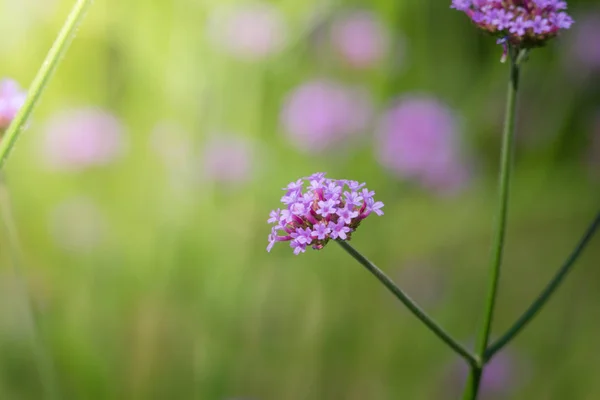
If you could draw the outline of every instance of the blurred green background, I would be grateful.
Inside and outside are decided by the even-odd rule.
[[[277,207],[286,183],[322,170],[332,177],[363,180],[385,205],[383,218],[369,218],[353,237],[353,245],[392,276],[445,327],[464,343],[472,342],[482,312],[492,217],[496,201],[496,174],[508,66],[499,62],[501,49],[443,1],[279,1],[261,4],[271,10],[257,22],[238,21],[227,30],[228,15],[249,2],[180,0],[152,1],[96,1],[4,169],[21,246],[21,264],[36,314],[40,346],[32,345],[32,328],[26,312],[7,234],[0,236],[0,399],[44,399],[44,379],[53,382],[62,399],[252,399],[257,400],[334,399],[454,399],[462,388],[460,361],[337,245],[295,257],[285,243],[266,253],[269,211]],[[532,54],[523,72],[518,138],[505,260],[493,333],[499,336],[534,298],[573,248],[600,204],[600,106],[599,65],[581,62],[573,51],[585,38],[590,52],[597,51],[600,36],[578,35],[579,21],[595,12],[584,1],[569,1],[569,9],[577,23],[566,35]],[[489,377],[488,399],[600,399],[599,289],[600,238],[595,238],[560,291],[535,322],[500,355],[508,360]],[[468,180],[452,193],[439,193],[383,167],[377,156],[377,120],[395,99],[422,93],[452,109],[463,151],[469,158]],[[301,148],[286,131],[281,115],[287,96],[303,82],[321,78],[360,88],[371,97],[372,116],[356,136],[323,149]],[[71,1],[0,1],[0,74],[28,86],[71,6]],[[370,65],[352,65],[331,41],[331,27],[350,10],[363,10],[376,22],[382,39],[363,46],[381,46],[381,53]],[[113,116],[108,128],[83,121],[73,129],[52,121],[91,107]],[[107,145],[107,160],[90,164],[64,154]],[[53,147],[53,132],[96,130],[102,138],[68,137]],[[210,147],[223,136],[245,143],[238,153]],[[114,142],[104,144],[104,130],[116,125]],[[47,358],[41,373],[36,364],[36,353]]]

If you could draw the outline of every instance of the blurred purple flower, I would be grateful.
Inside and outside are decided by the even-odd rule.
[[[518,359],[511,353],[505,350],[495,355],[485,368],[480,383],[480,394],[478,398],[482,400],[490,400],[509,399],[522,382],[522,375],[526,372],[522,360]],[[447,378],[450,381],[444,386],[453,390],[445,390],[445,398],[455,398],[461,393],[467,380],[469,370],[465,362],[461,360],[451,365]]]
[[[369,68],[380,63],[387,53],[389,44],[389,35],[385,28],[374,13],[367,11],[354,11],[343,14],[334,21],[331,30],[331,40],[334,48],[344,59],[351,66],[357,68]]]
[[[74,253],[85,253],[90,251],[100,244],[106,233],[106,222],[102,214],[94,202],[90,199],[83,197],[76,197],[67,200],[56,206],[50,217],[49,225],[50,233],[58,245],[65,250]]]
[[[7,129],[10,124],[24,103],[26,96],[26,92],[22,91],[18,83],[11,79],[4,79],[0,81],[0,133],[6,129]]]
[[[578,65],[588,70],[600,70],[600,12],[596,11],[583,14],[579,17],[578,22],[572,33],[572,41],[569,47],[572,54],[569,58]]]
[[[300,149],[306,151],[321,151],[332,147],[341,144],[366,129],[372,114],[372,106],[369,96],[364,90],[353,87],[348,87],[334,81],[324,80],[313,80],[296,87],[288,96],[284,104],[281,116],[282,124],[286,133],[294,144]]]
[[[398,100],[382,117],[378,129],[377,157],[383,166],[403,179],[407,179],[416,181],[425,187],[440,193],[452,193],[462,188],[470,177],[470,171],[461,158],[460,141],[456,118],[452,112],[445,104],[434,98],[421,95],[412,95]]]
[[[214,15],[209,24],[209,30],[216,46],[239,58],[250,60],[259,60],[276,53],[283,48],[286,38],[286,23],[283,15],[273,4],[266,3],[255,3],[237,7]]]
[[[256,170],[255,149],[252,143],[248,140],[241,137],[229,136],[225,136],[212,139],[204,145],[201,161],[202,169],[202,174],[205,180],[231,185],[239,185],[250,181],[253,177]]]
[[[93,108],[83,108],[74,110],[69,110],[52,117],[45,130],[44,153],[47,162],[51,168],[59,170],[80,170],[90,167],[106,165],[118,158],[124,151],[125,146],[124,135],[124,128],[116,117],[104,110]]]

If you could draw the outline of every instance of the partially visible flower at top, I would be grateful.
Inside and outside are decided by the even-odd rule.
[[[6,130],[24,103],[26,96],[26,92],[22,91],[19,85],[16,81],[9,79],[4,79],[0,81],[0,134],[5,130]]]
[[[202,175],[205,180],[231,185],[239,185],[247,182],[251,180],[255,171],[255,149],[253,145],[249,140],[231,135],[228,136],[218,137],[211,139],[205,143],[203,148],[200,162],[201,162]]]
[[[364,184],[359,185],[356,181],[329,179],[325,177],[325,173],[316,173],[290,184],[284,188],[285,194],[282,198],[283,208],[271,211],[268,221],[272,226],[268,239],[269,243],[266,251],[270,251],[276,242],[289,241],[296,255],[305,252],[308,245],[317,250],[322,249],[331,239],[349,241],[353,232],[357,229],[361,222],[371,214],[382,215],[383,202],[373,200],[374,193],[365,189],[359,190]]]
[[[248,4],[214,14],[209,22],[209,32],[217,47],[239,58],[254,61],[263,59],[280,51],[285,44],[287,32],[285,19],[281,12],[273,5],[266,2]]]
[[[349,65],[355,68],[369,68],[374,66],[381,62],[386,55],[389,47],[390,38],[388,32],[376,15],[368,11],[360,10],[344,13],[335,19],[331,28],[331,40],[334,48],[343,58]]]
[[[372,103],[366,91],[356,87],[350,87],[331,80],[320,79],[306,82],[296,88],[290,93],[285,101],[281,115],[281,122],[286,133],[293,143],[301,150],[309,152],[325,150],[344,143],[366,129],[372,114]]]
[[[125,138],[124,128],[118,119],[107,111],[96,108],[84,108],[73,110],[67,110],[51,118],[45,129],[45,139],[43,143],[43,155],[50,167],[57,170],[80,170],[97,166],[103,166],[109,164],[122,155],[125,149]]]
[[[464,12],[479,28],[499,38],[505,38],[507,43],[521,49],[527,49],[542,46],[549,40],[558,35],[561,30],[569,29],[574,21],[565,11],[567,7],[566,2],[561,0],[452,0],[451,8]]]
[[[107,225],[106,220],[94,201],[86,197],[74,197],[64,201],[56,206],[50,215],[49,224],[50,233],[58,246],[67,251],[73,253],[86,253],[99,246],[105,237],[107,232]]]
[[[447,194],[455,192],[464,187],[470,177],[469,169],[462,159],[460,137],[455,115],[445,104],[435,98],[424,95],[410,95],[396,101],[390,109],[382,116],[378,126],[376,154],[379,161],[385,168],[402,178],[415,181],[424,187],[440,194]]]

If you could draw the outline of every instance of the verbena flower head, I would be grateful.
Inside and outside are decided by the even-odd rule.
[[[10,79],[3,79],[0,83],[0,134],[5,130],[6,130],[24,103],[26,96],[26,92],[22,91],[18,83]]]
[[[574,21],[566,12],[567,6],[566,1],[558,0],[453,0],[451,8],[462,11],[481,29],[499,38],[498,44],[510,44],[523,49],[538,47],[544,45],[546,41],[556,36],[562,30],[569,29]]]
[[[276,242],[290,242],[290,246],[296,255],[304,252],[309,245],[316,250],[322,249],[331,239],[349,241],[352,234],[364,219],[373,213],[379,216],[383,215],[382,208],[385,204],[374,200],[375,193],[365,188],[365,184],[349,180],[338,180],[325,178],[325,173],[316,173],[311,176],[299,179],[284,188],[285,194],[281,199],[283,207],[272,211],[267,222],[273,225],[268,239],[269,243],[266,251],[270,251]]]

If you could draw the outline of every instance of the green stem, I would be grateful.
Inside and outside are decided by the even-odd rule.
[[[517,55],[515,50],[511,49],[511,64],[505,115],[501,152],[501,157],[499,177],[499,203],[495,223],[490,266],[490,276],[483,321],[476,345],[476,353],[483,361],[488,344],[494,312],[503,254],[507,218],[511,171],[512,167],[513,147],[515,133],[516,105],[520,68],[519,64],[524,56],[522,52]],[[464,400],[476,400],[483,369],[483,365],[472,368],[463,397]]]
[[[497,352],[510,342],[537,314],[547,302],[573,267],[576,261],[582,253],[598,228],[600,227],[600,211],[588,228],[576,247],[552,279],[536,299],[508,331],[490,346],[486,352],[485,359],[490,359]]]
[[[0,168],[1,170],[9,154],[35,106],[66,51],[87,9],[91,4],[93,0],[77,0],[66,20],[54,43],[50,49],[42,65],[30,86],[25,102],[7,130],[4,136],[0,142]]]
[[[22,308],[28,328],[32,348],[41,382],[45,395],[44,399],[59,399],[58,390],[56,377],[51,359],[48,356],[36,323],[35,310],[30,297],[28,287],[22,266],[21,255],[21,249],[15,224],[9,194],[3,176],[0,175],[0,215],[2,219],[1,225],[4,231],[7,242],[6,247],[8,250],[18,288],[19,294],[21,294]]]
[[[479,361],[477,357],[472,354],[463,346],[454,339],[428,315],[382,271],[365,257],[361,254],[348,243],[340,240],[336,242],[347,252],[377,278],[391,292],[423,323],[436,335],[457,353],[465,359],[470,365],[474,366],[479,365]]]

